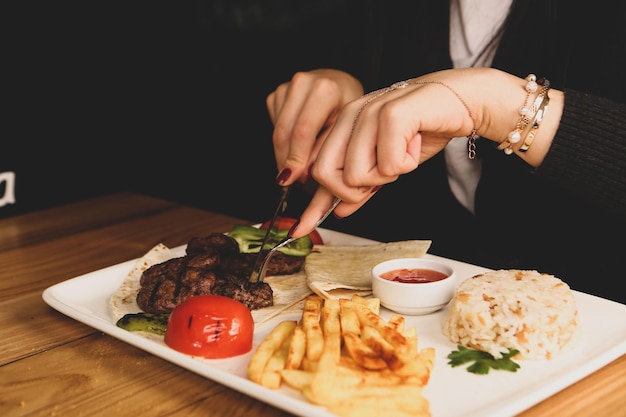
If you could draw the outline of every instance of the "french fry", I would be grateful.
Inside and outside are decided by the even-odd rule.
[[[386,341],[378,331],[374,328],[369,326],[365,326],[362,331],[362,341],[367,346],[379,357],[384,361],[389,369],[393,370],[401,366],[401,360],[398,353],[390,343]]]
[[[313,402],[320,403],[325,401],[320,398],[330,398],[334,393],[333,388],[341,354],[341,338],[339,312],[340,314],[340,305],[338,300],[327,299],[324,303],[321,316],[324,340],[324,348],[318,364],[318,368],[315,373],[310,385],[302,393]]]
[[[261,384],[264,370],[274,353],[274,352],[278,350],[293,331],[297,324],[297,321],[283,321],[277,325],[263,341],[259,345],[255,351],[248,365],[248,378],[257,383]]]
[[[356,303],[355,307],[360,320],[363,326],[370,326],[377,330],[384,339],[398,351],[403,353],[410,351],[410,345],[407,341],[407,338],[400,332],[393,327],[388,325],[380,316],[357,304]]]
[[[377,353],[364,343],[362,339],[354,333],[343,333],[344,344],[351,358],[359,365],[366,369],[374,369],[378,370],[387,368],[387,363]]]
[[[361,328],[358,316],[355,310],[353,301],[346,299],[339,300],[340,304],[340,317],[341,331],[342,335],[350,333],[354,334],[358,337],[361,332]]]
[[[294,369],[298,369],[302,364],[303,359],[306,351],[306,335],[304,331],[300,326],[296,326],[293,331],[290,341],[286,362],[284,368],[289,370]]]
[[[319,363],[319,361],[314,361],[310,360],[305,356],[302,361],[301,369],[309,372],[313,372],[313,373],[317,371]]]
[[[361,325],[356,310],[355,303],[366,306],[365,299],[360,296],[357,301],[344,299],[340,300],[341,314],[340,318],[341,326],[341,332],[345,347],[351,357],[361,366],[367,369],[383,369],[387,367],[386,362],[381,358],[379,354],[366,345],[361,338]]]
[[[404,327],[405,321],[404,317],[399,315],[394,315],[388,320],[387,325],[395,329],[400,332],[404,332]]]
[[[376,406],[377,403],[386,402],[390,402],[404,404],[411,408],[416,399],[420,397],[422,393],[422,387],[410,384],[402,384],[392,388],[387,387],[373,386],[342,386],[340,390],[336,390],[334,397],[335,401],[329,404],[338,404],[342,402],[352,402],[358,397],[360,403],[370,402],[370,406]]]
[[[352,394],[352,397],[343,401],[329,405],[329,409],[336,414],[345,417],[379,417],[383,416],[406,417],[430,417],[429,405],[427,401],[423,396],[420,390],[414,388],[394,390],[385,389],[374,393],[370,391],[347,392],[348,395]]]
[[[411,351],[417,351],[418,347],[417,331],[415,327],[405,329],[405,317],[398,315],[393,315],[388,321],[388,325],[394,328],[398,331],[402,333],[407,339],[409,343]]]
[[[387,404],[376,403],[375,408],[369,403],[364,404],[359,402],[357,397],[354,402],[337,404],[328,408],[335,414],[344,417],[379,417],[383,416],[404,417],[431,417],[430,413],[427,411],[424,413],[418,413],[414,411],[407,411],[399,410],[395,403]]]
[[[415,380],[397,375],[388,369],[378,370],[368,370],[361,368],[356,362],[348,363],[342,361],[338,370],[338,374],[336,382],[336,386],[348,385],[351,383],[355,385],[372,386],[397,386],[404,383],[418,385],[418,380]]]
[[[306,335],[307,342],[306,347],[306,358],[311,361],[318,361],[324,348],[324,340],[320,323],[320,317],[322,306],[322,298],[316,295],[313,295],[306,298],[303,309],[302,320],[302,327]]]
[[[420,350],[418,357],[416,367],[414,374],[414,376],[418,381],[421,386],[426,386],[430,378],[431,373],[434,366],[435,354],[435,349],[431,347]]]
[[[397,417],[430,417],[429,404],[423,395],[422,388],[428,383],[434,364],[435,349],[427,348],[418,351],[417,329],[413,328],[406,329],[404,316],[392,315],[387,322],[379,315],[380,303],[378,299],[355,296],[351,299],[332,300],[313,295],[305,299],[301,322],[281,322],[256,349],[248,368],[249,379],[268,387],[277,388],[283,384],[297,390],[311,402],[325,407],[336,415],[343,417],[378,417],[390,415]]]
[[[296,369],[284,369],[280,372],[283,381],[288,385],[293,388],[300,391],[304,390],[304,388],[310,386],[314,373],[302,370]]]
[[[355,294],[350,301],[366,305],[371,311],[377,314],[381,313],[380,312],[380,299],[378,298],[365,298],[361,296]]]
[[[271,389],[276,389],[280,387],[282,378],[280,371],[285,368],[290,345],[291,345],[291,337],[293,334],[292,332],[283,342],[279,349],[275,350],[266,365],[262,373],[260,384]]]
[[[417,351],[418,349],[418,341],[416,329],[415,327],[411,327],[413,328],[408,329],[403,333],[409,343],[411,352],[412,351]]]

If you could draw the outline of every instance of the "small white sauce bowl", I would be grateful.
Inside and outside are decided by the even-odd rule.
[[[372,288],[373,296],[380,299],[381,305],[394,312],[406,315],[423,315],[437,311],[445,307],[453,297],[457,283],[455,270],[448,264],[443,261],[425,258],[399,258],[382,262],[372,268]],[[447,277],[438,281],[413,283],[398,282],[383,278],[380,275],[397,269],[427,269],[444,273]]]

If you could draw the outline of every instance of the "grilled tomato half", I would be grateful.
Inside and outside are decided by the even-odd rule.
[[[226,358],[244,354],[252,350],[254,325],[253,317],[249,309],[240,302],[224,296],[212,295],[199,295],[189,297],[171,312],[164,337],[165,343],[170,347],[180,352],[194,356],[210,359]]]

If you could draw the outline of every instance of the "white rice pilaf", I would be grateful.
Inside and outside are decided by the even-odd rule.
[[[578,311],[572,290],[564,281],[551,275],[529,270],[498,270],[475,276],[464,281],[458,287],[446,313],[443,324],[443,332],[452,342],[474,349],[489,352],[496,358],[500,358],[509,348],[516,349],[520,352],[514,359],[550,359],[567,348],[578,332]]]

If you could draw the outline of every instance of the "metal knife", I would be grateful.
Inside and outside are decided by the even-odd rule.
[[[263,240],[252,271],[249,280],[253,282],[258,282],[258,270],[264,258],[264,248],[266,244],[269,239],[271,232],[276,220],[286,209],[287,205],[287,201],[290,189],[290,186],[281,187],[281,194],[277,205],[272,218],[269,224]]]
[[[277,250],[295,240],[297,239],[287,235],[269,251],[263,258],[259,264],[258,257],[255,267],[250,276],[249,280],[252,282],[263,282],[271,258],[277,251]],[[315,229],[322,224],[327,217],[333,212],[337,205],[341,202],[341,198],[335,198],[332,204],[326,212],[317,222],[313,229]]]

